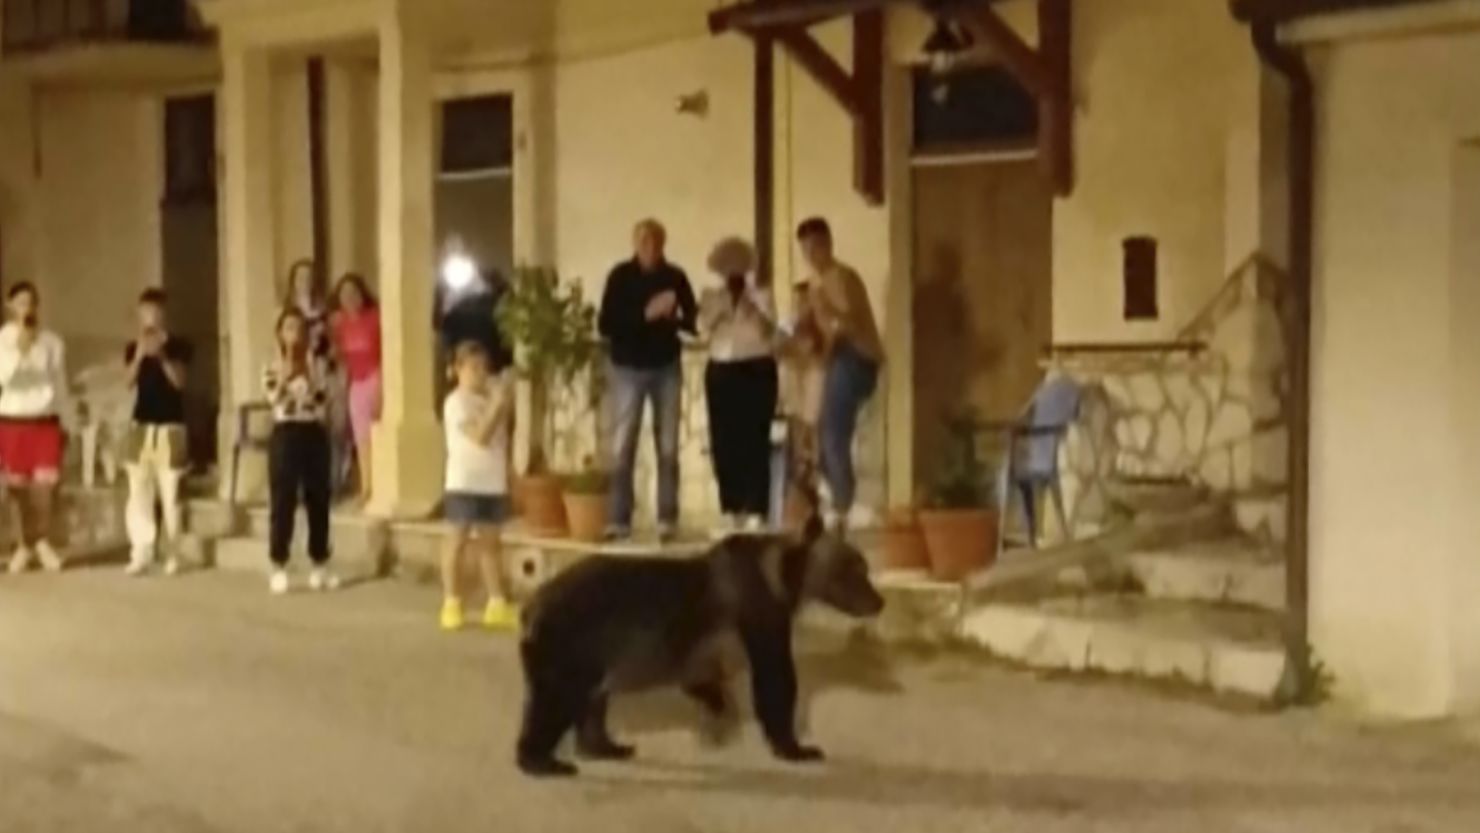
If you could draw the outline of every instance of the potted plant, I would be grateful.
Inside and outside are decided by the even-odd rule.
[[[929,556],[916,511],[908,507],[892,509],[888,512],[882,534],[882,543],[885,567],[892,570],[911,571],[927,571],[930,567]]]
[[[919,512],[919,522],[929,556],[932,575],[940,580],[957,581],[991,565],[995,559],[999,524],[994,471],[980,459],[976,441],[978,421],[972,413],[966,412],[947,420],[947,446],[938,477],[932,488],[930,507]]]
[[[563,498],[571,538],[578,541],[592,543],[598,542],[602,539],[608,512],[610,481],[610,473],[593,466],[592,459],[587,457],[580,471],[563,478]]]
[[[595,331],[595,308],[585,300],[580,281],[562,281],[555,270],[543,267],[517,266],[495,312],[499,328],[514,348],[517,372],[529,384],[529,415],[527,468],[517,487],[525,523],[534,531],[562,535],[567,527],[561,481],[551,472],[547,448],[550,394],[554,385],[570,385],[591,365],[600,348]]]

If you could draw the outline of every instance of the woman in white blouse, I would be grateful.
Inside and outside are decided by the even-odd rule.
[[[763,528],[770,495],[770,429],[777,405],[778,374],[774,351],[776,329],[774,297],[769,287],[759,286],[752,274],[756,259],[751,245],[737,238],[727,238],[716,245],[707,264],[722,282],[704,291],[699,302],[699,326],[709,339],[710,360],[706,370],[705,382],[714,469],[717,477],[721,507],[733,528]]]

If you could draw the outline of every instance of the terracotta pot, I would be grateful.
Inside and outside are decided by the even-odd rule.
[[[576,493],[567,491],[563,496],[565,510],[568,521],[570,539],[577,541],[596,544],[602,540],[606,525],[609,505],[609,494]]]
[[[566,535],[567,527],[563,490],[558,476],[547,475],[527,475],[522,478],[521,489],[524,495],[524,509],[522,516],[525,528],[531,532],[544,535],[561,536]]]
[[[885,568],[893,570],[928,570],[930,566],[928,550],[914,512],[910,510],[890,510],[882,535],[882,542]]]
[[[968,509],[964,510],[924,510],[919,513],[919,523],[928,551],[932,576],[943,581],[958,581],[990,566],[994,562],[999,518],[996,511],[988,509]]]

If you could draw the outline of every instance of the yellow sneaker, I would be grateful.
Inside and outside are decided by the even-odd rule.
[[[457,599],[445,599],[439,617],[440,628],[447,631],[454,631],[462,628],[464,624],[464,614],[461,601]]]
[[[496,630],[513,630],[519,627],[519,610],[501,597],[489,600],[485,609],[482,621],[484,628]]]

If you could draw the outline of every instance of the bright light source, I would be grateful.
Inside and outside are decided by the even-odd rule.
[[[471,285],[478,277],[477,265],[470,257],[460,254],[453,254],[445,257],[441,271],[442,279],[447,286],[454,291],[460,291]]]

